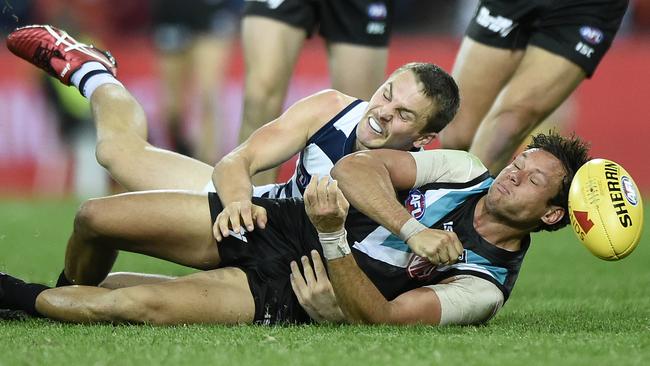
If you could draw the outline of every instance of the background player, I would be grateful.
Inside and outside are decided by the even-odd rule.
[[[591,77],[613,41],[627,7],[628,0],[589,1],[585,0],[553,1],[496,1],[480,1],[459,50],[452,74],[459,86],[463,103],[456,118],[441,134],[441,147],[467,150],[479,157],[491,172],[497,172],[507,165],[516,149],[534,128],[566,99],[586,77]]]
[[[281,113],[292,73],[304,41],[317,29],[326,40],[330,75],[333,88],[353,97],[368,100],[384,79],[388,52],[387,47],[391,30],[393,0],[320,0],[314,1],[292,0],[268,1],[246,1],[242,23],[242,41],[245,65],[244,96],[243,115],[239,139],[242,143],[263,124],[278,117]],[[277,170],[273,169],[256,177],[256,184],[275,183]]]

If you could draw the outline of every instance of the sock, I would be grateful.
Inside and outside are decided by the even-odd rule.
[[[72,84],[76,86],[82,95],[89,99],[90,99],[94,91],[100,86],[106,84],[114,84],[122,86],[124,85],[119,81],[107,70],[105,66],[100,63],[95,61],[85,63],[76,71],[72,75],[70,80]]]
[[[5,274],[0,280],[0,284],[4,293],[0,302],[0,308],[4,308],[12,310],[21,310],[33,316],[43,316],[37,312],[35,305],[36,299],[40,293],[50,288],[44,285],[32,283],[26,283],[21,280]]]
[[[63,270],[60,275],[58,279],[55,287],[56,287],[70,286],[74,284],[70,281],[68,279],[65,274],[64,270]]]

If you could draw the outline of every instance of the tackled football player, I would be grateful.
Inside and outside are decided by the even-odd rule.
[[[421,324],[474,324],[487,321],[499,310],[513,288],[533,231],[555,230],[568,224],[567,199],[570,182],[577,169],[588,160],[587,149],[580,139],[541,134],[534,137],[531,145],[493,179],[478,159],[466,152],[443,150],[413,152],[373,150],[353,154],[339,161],[332,172],[334,179],[313,177],[305,192],[304,200],[253,198],[254,203],[266,208],[270,218],[267,229],[229,236],[215,246],[208,214],[214,220],[222,207],[216,194],[205,195],[183,192],[139,192],[88,201],[79,210],[71,240],[83,241],[90,247],[102,248],[114,241],[140,242],[188,238],[186,249],[204,257],[205,265],[219,268],[160,283],[112,290],[89,286],[77,286],[49,289],[43,285],[29,284],[2,274],[0,308],[19,309],[58,320],[73,322],[141,322],[155,324],[204,323],[260,323],[309,322],[313,320],[291,292],[288,265],[311,253],[317,276],[329,276],[345,321],[354,323]],[[399,200],[408,197],[421,202],[419,220],[406,210]],[[408,248],[423,244],[427,249],[423,259]],[[164,225],[152,225],[150,217],[157,217]],[[205,253],[207,247],[215,247],[216,255]],[[117,222],[132,225],[127,232]],[[317,254],[326,258],[326,271]],[[118,219],[114,213],[117,206],[122,214]],[[348,199],[356,209],[349,208]]]

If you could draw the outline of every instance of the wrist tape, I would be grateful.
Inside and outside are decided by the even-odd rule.
[[[318,233],[319,238],[323,251],[323,255],[327,260],[331,260],[341,258],[350,253],[351,251],[346,238],[347,234],[345,228],[335,232],[329,233]]]
[[[415,218],[411,217],[400,229],[399,237],[405,242],[406,242],[413,236],[428,228],[422,224]]]

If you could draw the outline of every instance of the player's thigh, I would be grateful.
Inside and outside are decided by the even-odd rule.
[[[384,80],[387,65],[388,53],[387,47],[376,47],[346,43],[337,43],[328,43],[329,59],[329,67],[332,83],[332,87],[346,94],[368,101],[375,91]]]
[[[79,234],[96,243],[117,249],[140,253],[202,269],[216,268],[219,263],[218,249],[212,234],[212,225],[208,200],[206,195],[185,191],[148,191],[123,194],[104,198],[90,200],[83,204],[76,218],[75,228]]]
[[[489,168],[496,172],[505,165],[516,148],[527,135],[562,103],[575,89],[585,77],[584,71],[577,65],[562,57],[540,48],[533,46],[529,46],[516,72],[505,86],[478,130],[473,141],[470,151],[484,161]]]
[[[129,287],[112,291],[93,299],[93,308],[102,318],[119,322],[140,322],[163,325],[203,323],[226,324],[251,323],[255,313],[255,305],[245,272],[233,267],[197,273],[176,279],[154,284]]]
[[[246,70],[246,88],[269,90],[286,90],[294,66],[307,34],[304,29],[276,20],[267,17],[250,15],[243,18],[242,23],[242,38]]]
[[[534,46],[528,46],[520,65],[511,79],[506,85],[489,114],[498,114],[500,110],[505,110],[519,107],[528,109],[543,118],[557,108],[577,87],[586,77],[585,73],[581,67],[565,58],[541,48]]]
[[[485,116],[502,88],[514,73],[523,56],[524,51],[520,49],[514,49],[500,48],[486,45],[465,37],[462,42],[453,67],[452,74],[458,85],[462,102],[456,116],[449,126],[442,131],[440,136],[443,147],[464,149],[468,148],[471,143],[473,136],[481,121]]]

